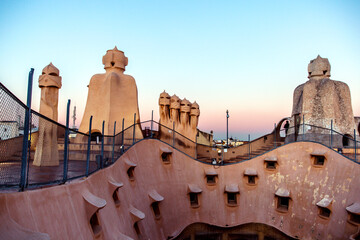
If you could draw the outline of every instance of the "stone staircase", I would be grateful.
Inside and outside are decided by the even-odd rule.
[[[249,159],[249,158],[253,158],[266,152],[269,151],[274,148],[274,144],[267,144],[258,149],[253,151],[252,149],[250,152],[250,154],[248,153],[241,155],[236,156],[235,160],[234,158],[233,160],[236,162],[238,162]],[[284,144],[284,142],[276,142],[276,147],[278,147]]]
[[[249,153],[244,154],[242,155],[238,155],[235,157],[229,159],[225,159],[224,162],[225,163],[233,163],[240,162],[246,160],[250,159],[248,158],[253,158],[264,153],[273,149],[274,149],[274,145],[273,143],[271,144],[267,144],[256,150],[251,150],[249,156]],[[208,156],[198,155],[197,160],[202,161],[200,162],[212,163],[212,161],[213,159]],[[276,142],[276,147],[278,147],[284,144],[284,142],[282,141],[280,142]],[[221,160],[221,156],[217,158]]]

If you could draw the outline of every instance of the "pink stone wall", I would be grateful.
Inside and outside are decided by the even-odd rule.
[[[65,185],[19,193],[0,193],[0,216],[10,218],[23,228],[34,232],[47,233],[51,239],[93,239],[94,235],[90,225],[90,218],[96,210],[101,229],[96,239],[166,239],[170,236],[176,236],[189,224],[200,222],[221,226],[235,226],[252,222],[267,224],[293,237],[297,236],[301,239],[346,239],[357,231],[358,227],[347,221],[348,214],[345,208],[355,202],[360,201],[360,166],[320,144],[305,142],[288,144],[249,161],[221,167],[216,167],[198,162],[156,140],[144,140],[129,149],[115,164],[84,179],[78,180]],[[275,192],[280,188],[287,189],[290,193],[290,203],[288,212],[277,211]],[[333,198],[330,219],[319,218],[316,203],[326,196]],[[240,192],[237,196],[237,206],[228,206],[224,187],[236,184]],[[161,217],[157,219],[150,206],[154,199],[148,195],[155,192],[163,198],[159,203]],[[195,208],[191,207],[189,199],[189,192],[195,189],[202,190],[198,197],[199,206]],[[325,158],[325,164],[321,167],[313,166],[311,154],[320,152]],[[257,174],[255,185],[249,185],[244,172],[249,169],[255,170]],[[264,158],[277,158],[277,169],[267,170],[264,163]],[[216,184],[210,185],[206,183],[206,172],[217,172]],[[170,162],[165,164],[160,157],[165,148],[172,150]],[[6,231],[7,237],[17,227],[7,228],[0,226],[0,233]],[[119,203],[115,204],[112,196],[118,186]],[[129,168],[133,169],[134,180],[130,180],[127,172]],[[140,236],[135,231],[134,224],[137,220]],[[0,239],[9,239],[4,237],[0,234]]]

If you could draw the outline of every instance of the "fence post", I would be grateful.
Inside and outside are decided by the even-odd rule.
[[[195,159],[197,159],[197,134],[195,137]]]
[[[276,123],[274,123],[274,148],[278,147],[277,146],[276,141],[277,140],[276,137]]]
[[[28,186],[29,171],[29,167],[31,159],[31,145],[32,133],[31,135],[32,131],[32,114],[30,111],[29,120],[29,132],[30,132],[28,144],[28,150],[27,148],[28,154],[27,160],[26,175],[25,188],[29,187]]]
[[[114,161],[114,153],[115,141],[116,127],[116,120],[114,123],[114,133],[113,137],[112,152],[112,164]]]
[[[248,147],[249,159],[251,159],[251,154],[250,141],[250,134],[248,134]]]
[[[330,147],[332,150],[333,142],[333,120],[331,120],[331,126],[330,141]]]
[[[356,131],[354,128],[354,143],[355,157],[355,162],[357,162],[357,146],[356,135]]]
[[[103,119],[102,128],[102,136],[101,151],[101,168],[103,167],[104,159],[104,139],[105,137],[104,132],[105,122]]]
[[[224,147],[222,144],[221,149],[221,161],[223,165],[224,162]]]
[[[175,147],[175,120],[173,123],[173,147]]]
[[[25,112],[24,134],[23,137],[22,155],[21,170],[20,187],[20,191],[24,191],[24,188],[26,184],[26,174],[27,156],[28,144],[29,124],[29,120],[31,112],[31,104],[32,92],[33,76],[34,70],[35,69],[31,68],[28,78],[28,82],[27,103],[27,108]]]
[[[303,141],[305,141],[305,126],[304,117],[304,113],[303,115]]]
[[[122,148],[121,153],[124,153],[124,117],[122,120]]]
[[[89,128],[88,145],[87,151],[86,168],[86,172],[85,174],[87,178],[89,174],[90,155],[91,141],[91,136],[92,120],[93,116],[91,116],[90,119]]]
[[[151,120],[151,131],[150,138],[153,138],[153,111],[152,109]]]
[[[134,113],[134,118],[133,131],[133,145],[135,142],[135,131],[136,117],[136,113]]]
[[[64,184],[67,180],[68,164],[68,149],[69,127],[69,123],[70,105],[70,99],[69,99],[67,104],[66,121],[65,135],[64,144],[64,154],[63,171],[63,182]]]

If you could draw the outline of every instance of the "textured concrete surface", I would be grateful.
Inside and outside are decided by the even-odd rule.
[[[354,137],[354,129],[356,129],[352,107],[350,90],[347,84],[343,82],[330,79],[330,64],[327,58],[322,58],[319,56],[315,59],[311,60],[308,67],[309,79],[306,83],[300,85],[295,89],[293,99],[292,117],[290,123],[289,135],[303,134],[303,128],[299,127],[304,120],[305,124],[318,126],[324,128],[331,129],[331,121],[333,121],[333,129],[342,134],[347,134]],[[311,128],[306,126],[304,129],[306,134],[329,134],[328,130],[325,130],[317,128]],[[335,144],[339,147],[342,147],[342,139],[336,140]]]

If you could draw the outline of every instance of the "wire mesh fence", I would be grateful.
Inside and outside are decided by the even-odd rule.
[[[5,87],[1,83],[0,88],[0,161],[0,185],[9,186],[13,186],[18,185],[20,181],[21,171],[22,149],[24,125],[26,105],[24,104]]]
[[[253,158],[287,143],[302,141],[308,141],[320,143],[356,162],[360,162],[358,154],[359,140],[359,133],[355,131],[351,133],[341,134],[335,130],[306,124],[300,124],[292,128],[277,131],[276,125],[273,132],[253,140],[243,141],[242,145],[230,147],[211,142],[207,145],[197,143],[197,137],[189,138],[176,131],[175,127],[168,127],[152,120],[141,122],[136,122],[129,126],[124,126],[124,120],[118,123],[122,127],[120,132],[109,135],[104,135],[104,130],[84,133],[60,124],[53,120],[32,110],[29,119],[28,137],[25,139],[25,123],[28,107],[0,83],[0,188],[14,187],[22,189],[52,184],[59,184],[74,179],[87,176],[114,163],[123,154],[135,144],[145,139],[156,139],[174,148],[192,158],[203,163],[221,165],[232,164]],[[116,123],[112,123],[115,129]]]

